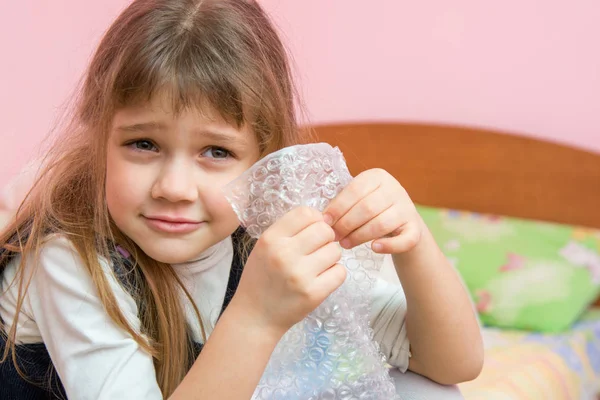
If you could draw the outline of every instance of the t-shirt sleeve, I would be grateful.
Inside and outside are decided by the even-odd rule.
[[[92,279],[70,242],[63,238],[51,239],[41,250],[38,267],[33,278],[28,297],[33,316],[69,399],[145,399],[163,399],[157,383],[152,357],[138,345],[130,335],[115,324],[104,309]],[[117,282],[108,263],[102,262],[103,267],[121,310],[134,329],[139,330],[140,324],[135,301]]]
[[[406,329],[406,318],[407,308],[406,297],[400,284],[391,283],[380,277],[377,277],[375,285],[372,290],[371,303],[371,316],[370,320],[371,326],[374,331],[374,338],[379,344],[382,352],[385,356],[388,363],[397,368],[404,373],[407,370],[410,356],[410,347]]]

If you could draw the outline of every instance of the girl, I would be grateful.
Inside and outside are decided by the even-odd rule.
[[[251,246],[220,189],[266,154],[303,141],[296,125],[291,77],[284,48],[262,8],[253,0],[135,0],[113,23],[98,47],[85,78],[72,122],[51,150],[36,183],[0,239],[2,284],[0,302],[1,330],[0,398],[157,399],[250,399],[277,342],[292,325],[300,321],[345,280],[345,269],[336,263],[341,255],[337,241],[346,249],[374,239],[373,251],[390,254],[407,297],[399,286],[379,282],[373,294],[373,328],[387,359],[403,372],[409,369],[445,385],[475,378],[482,365],[482,347],[476,318],[459,278],[441,253],[401,185],[384,170],[370,170],[356,177],[324,213],[298,207],[273,225],[255,244],[247,260],[244,255]]]

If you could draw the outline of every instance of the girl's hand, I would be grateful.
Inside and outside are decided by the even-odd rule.
[[[271,328],[282,334],[316,308],[324,299],[344,282],[346,275],[346,269],[337,263],[341,257],[341,249],[334,241],[335,235],[333,229],[325,222],[321,213],[314,209],[302,207],[291,210],[262,234],[257,242],[246,263],[239,287],[233,299],[237,307],[242,307],[252,320]]]
[[[372,249],[379,253],[397,254],[406,252],[414,248],[420,240],[422,231],[422,220],[406,191],[394,177],[384,170],[380,169],[372,169],[359,174],[330,204],[325,211],[325,220],[331,224],[342,247],[349,249],[369,241],[373,240]]]

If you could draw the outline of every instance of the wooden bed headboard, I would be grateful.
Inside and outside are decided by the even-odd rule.
[[[415,202],[420,204],[535,219],[600,228],[600,155],[583,150],[541,140],[486,130],[452,126],[394,123],[350,123],[352,124],[322,125],[313,127],[317,138],[340,148],[353,175],[365,169],[380,167],[386,169],[400,181]]]
[[[600,229],[600,155],[560,144],[495,131],[454,126],[398,123],[350,123],[346,124],[322,125],[312,127],[318,140],[341,148],[353,176],[366,169],[381,167],[394,175],[407,190],[414,202],[418,204],[541,220],[591,227]]]

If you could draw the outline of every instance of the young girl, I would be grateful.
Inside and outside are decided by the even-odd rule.
[[[37,182],[0,238],[0,332],[0,398],[15,399],[68,398],[77,399],[250,399],[277,342],[290,327],[301,320],[345,280],[338,242],[346,249],[374,239],[373,251],[390,254],[403,288],[380,280],[373,293],[371,324],[387,360],[403,372],[408,369],[446,385],[475,378],[482,365],[482,347],[476,317],[457,274],[444,258],[401,185],[384,170],[369,170],[356,177],[324,213],[298,207],[273,225],[255,244],[246,261],[248,242],[220,189],[266,154],[303,141],[296,125],[291,77],[284,48],[262,8],[253,0],[136,0],[119,16],[103,38],[87,72],[71,123],[49,153]]]

